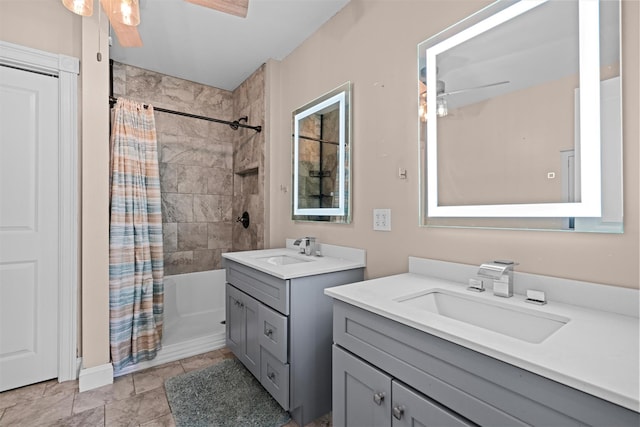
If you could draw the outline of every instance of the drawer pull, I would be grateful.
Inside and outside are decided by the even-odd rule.
[[[273,330],[271,329],[266,329],[264,333],[267,337],[271,338],[273,334]]]
[[[382,405],[383,402],[385,397],[385,393],[383,392],[376,392],[378,393],[374,393],[373,398],[374,402],[378,405]]]
[[[401,405],[397,406],[395,406],[392,411],[393,412],[393,416],[398,420],[401,420],[403,415],[404,415],[405,407]]]
[[[275,378],[276,376],[274,372],[271,372],[267,374],[268,379],[272,381],[273,382],[275,382]]]

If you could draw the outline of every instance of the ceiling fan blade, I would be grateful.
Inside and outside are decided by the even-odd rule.
[[[123,47],[141,47],[143,43],[136,26],[131,26],[120,23],[117,19],[114,19],[110,4],[110,0],[99,0],[102,6],[109,19],[111,26],[117,37],[119,44]]]
[[[247,16],[248,6],[248,0],[185,0],[185,1],[198,5],[209,8],[240,17],[244,18]]]
[[[143,45],[142,40],[138,31],[137,27],[125,25],[114,21],[111,25],[117,37],[119,44],[123,47],[142,47]]]
[[[473,87],[456,90],[447,92],[444,92],[437,95],[439,97],[462,93],[476,90],[490,87],[502,85],[510,83],[510,81],[500,81],[502,82],[497,82]]]

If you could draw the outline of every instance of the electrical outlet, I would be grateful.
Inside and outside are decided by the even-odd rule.
[[[379,231],[391,231],[391,209],[373,209],[373,229]]]

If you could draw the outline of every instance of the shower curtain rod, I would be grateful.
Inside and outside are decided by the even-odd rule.
[[[154,107],[152,108],[156,111],[192,118],[199,119],[212,122],[220,123],[229,125],[232,129],[236,130],[239,128],[245,128],[252,129],[259,133],[262,131],[262,126],[253,126],[241,123],[241,121],[247,122],[248,118],[247,116],[241,117],[233,122],[214,118],[187,113],[166,109],[159,107]],[[110,95],[109,100],[110,105],[113,106],[117,102],[118,98]],[[145,109],[148,108],[148,104],[143,104]]]

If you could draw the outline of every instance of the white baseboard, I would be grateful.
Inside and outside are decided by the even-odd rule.
[[[82,392],[97,388],[106,385],[113,384],[113,367],[111,363],[110,363],[84,369],[81,369],[79,375],[79,391]]]
[[[225,347],[225,335],[223,331],[222,333],[218,334],[200,337],[171,345],[164,345],[155,358],[149,361],[144,361],[137,364],[128,366],[117,373],[116,376],[120,376],[140,371],[149,368],[167,363],[197,355]]]

